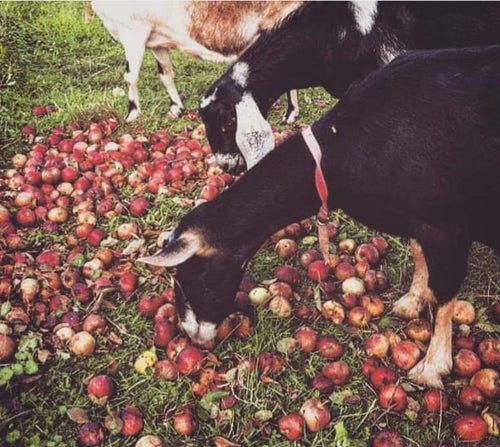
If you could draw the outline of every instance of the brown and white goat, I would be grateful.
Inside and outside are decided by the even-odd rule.
[[[479,241],[500,250],[500,183],[498,179],[500,162],[500,46],[415,52],[400,57],[351,87],[335,108],[311,127],[323,153],[322,168],[328,184],[330,209],[340,208],[359,221],[375,229],[413,239],[412,248],[415,261],[415,273],[410,292],[394,304],[394,313],[414,319],[427,304],[437,305],[433,335],[424,359],[408,373],[413,380],[431,387],[442,387],[442,377],[450,371],[452,364],[452,316],[456,295],[466,273],[468,252],[472,241]],[[234,299],[245,266],[264,241],[274,232],[313,214],[319,209],[320,203],[314,180],[315,163],[302,135],[294,135],[268,154],[236,183],[213,201],[202,204],[184,217],[164,245],[160,253],[142,261],[168,267],[177,266],[176,298],[181,325],[193,339],[204,342],[214,338],[217,324],[234,310]]]
[[[121,43],[125,51],[126,61],[126,72],[124,77],[128,87],[129,108],[126,122],[134,121],[141,114],[138,91],[138,78],[145,50],[150,48],[156,59],[161,80],[166,88],[172,102],[169,115],[177,118],[184,107],[175,85],[173,68],[169,52],[172,47],[186,54],[217,63],[231,63],[264,32],[278,26],[282,20],[302,5],[303,1],[275,2],[246,1],[240,2],[183,1],[138,1],[120,2],[92,0],[92,7],[112,36]],[[292,122],[298,114],[297,92],[293,91],[288,93],[289,103],[287,121]]]

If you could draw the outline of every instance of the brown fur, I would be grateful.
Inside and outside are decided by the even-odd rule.
[[[225,55],[240,54],[250,43],[239,34],[240,23],[253,14],[259,17],[259,32],[270,30],[286,17],[291,12],[303,5],[304,1],[276,2],[242,1],[216,2],[208,1],[204,2],[192,1],[187,6],[188,15],[191,19],[189,30],[190,37],[207,48]]]
[[[456,301],[456,297],[437,309],[436,318],[433,335],[424,359],[409,372],[409,377],[416,382],[430,387],[439,388],[443,388],[441,377],[449,373],[452,366],[452,321],[453,313]]]
[[[401,317],[408,319],[416,318],[426,303],[430,305],[436,305],[436,300],[432,292],[428,286],[428,279],[429,275],[426,260],[421,246],[415,239],[411,239],[410,242],[414,263],[414,271],[412,283],[409,292],[395,304],[393,309],[394,313]]]

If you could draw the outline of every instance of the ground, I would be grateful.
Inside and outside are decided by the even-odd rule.
[[[142,433],[159,435],[166,445],[207,445],[217,435],[246,446],[291,446],[276,430],[276,420],[285,413],[298,410],[303,401],[318,394],[310,386],[311,380],[325,362],[317,353],[307,354],[298,350],[289,356],[285,370],[275,379],[279,384],[265,384],[254,373],[239,391],[233,417],[219,424],[199,410],[200,427],[193,437],[177,437],[172,428],[172,416],[181,404],[199,402],[190,391],[190,379],[183,377],[174,382],[159,381],[134,371],[134,360],[147,348],[153,332],[152,322],[140,317],[135,308],[138,296],[157,290],[160,285],[150,279],[155,276],[143,267],[137,267],[142,282],[135,297],[126,303],[119,295],[113,296],[115,307],[104,312],[107,320],[123,340],[123,346],[110,345],[108,337],[98,337],[95,354],[81,360],[62,348],[53,350],[50,359],[39,366],[41,377],[29,385],[13,379],[0,388],[0,445],[53,446],[76,445],[77,424],[68,418],[67,409],[84,408],[90,420],[102,423],[108,411],[121,411],[125,405],[135,405],[143,412],[145,425]],[[0,167],[4,174],[11,165],[11,157],[17,153],[28,153],[31,146],[21,137],[20,130],[25,123],[35,125],[38,135],[47,135],[54,126],[65,126],[74,121],[86,123],[112,117],[120,124],[113,134],[148,135],[163,128],[171,135],[195,129],[200,123],[195,114],[198,102],[211,83],[224,72],[225,67],[203,62],[172,52],[178,90],[185,96],[186,115],[177,120],[167,118],[170,102],[159,79],[152,54],[147,54],[141,72],[139,87],[143,118],[132,124],[124,124],[128,98],[115,89],[125,90],[123,75],[125,62],[122,48],[109,35],[95,15],[89,25],[84,25],[84,2],[49,2],[33,3],[1,2],[0,8]],[[399,375],[417,406],[405,413],[383,411],[378,405],[376,394],[359,371],[366,356],[362,343],[370,334],[389,327],[401,335],[406,324],[390,314],[390,301],[405,293],[411,281],[412,265],[407,241],[385,234],[391,248],[381,267],[389,279],[389,287],[381,296],[387,309],[384,315],[362,330],[354,330],[346,325],[335,325],[321,318],[311,325],[318,333],[336,335],[346,350],[342,359],[350,365],[352,377],[349,383],[323,399],[330,404],[333,424],[317,434],[308,433],[304,441],[294,445],[364,445],[374,434],[387,427],[398,430],[410,446],[425,446],[436,440],[456,441],[452,423],[461,410],[457,401],[458,392],[463,384],[448,378],[445,385],[451,407],[441,413],[430,415],[421,407],[422,390],[409,383],[404,372]],[[458,297],[470,301],[476,307],[477,319],[471,330],[478,340],[499,336],[498,325],[493,325],[490,308],[500,298],[500,269],[498,259],[488,247],[476,244],[471,251],[468,274]],[[301,323],[295,318],[280,319],[263,307],[257,310],[256,328],[251,336],[242,340],[230,338],[214,348],[214,354],[224,365],[233,366],[241,359],[266,351],[275,352],[278,341],[293,334]],[[157,230],[173,226],[192,205],[180,207],[181,195],[157,199],[146,217],[134,219],[142,229]],[[299,91],[300,123],[312,123],[336,102],[320,88]],[[111,364],[119,366],[113,374],[117,389],[106,406],[96,406],[89,401],[85,385],[90,377],[108,372]],[[276,267],[282,263],[270,244],[259,251],[247,270],[257,282],[272,280]],[[359,242],[368,241],[375,233],[335,211],[333,218],[340,228],[337,241],[349,236]],[[47,234],[39,231],[30,233],[28,252],[35,253],[50,245],[60,246],[65,234]],[[106,433],[105,445],[114,446],[134,445],[136,439]],[[57,106],[57,112],[36,119],[32,114],[32,106],[50,104]],[[111,234],[127,217],[120,216],[108,221],[101,218],[100,225]],[[271,112],[270,121],[281,130],[286,129],[278,123],[286,107],[278,104]],[[352,444],[342,444],[338,438],[340,421],[345,425]],[[202,184],[200,180],[186,196],[195,199]],[[498,438],[489,435],[483,442],[484,446],[498,445]],[[124,188],[120,196],[126,201],[132,200],[132,190]],[[90,308],[75,302],[73,307],[84,315]],[[303,287],[297,291],[302,295],[307,284],[303,270]],[[303,239],[299,241],[299,253],[307,247]],[[498,414],[498,404],[491,403],[490,410]],[[85,256],[91,256],[94,249],[86,247]],[[299,266],[298,256],[287,262]],[[10,298],[1,298],[3,306]]]

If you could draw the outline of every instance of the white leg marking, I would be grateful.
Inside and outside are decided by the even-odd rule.
[[[284,116],[287,124],[293,124],[296,120],[299,114],[299,110],[298,95],[297,90],[292,90],[288,92],[287,91],[287,96],[289,103],[290,112],[288,116]]]
[[[128,65],[129,71],[124,74],[124,79],[128,87],[128,96],[129,102],[135,104],[136,108],[131,110],[126,119],[127,122],[132,122],[141,114],[138,90],[137,86],[141,64],[143,59],[145,48],[145,40],[135,36],[133,39],[122,41]]]
[[[403,318],[408,319],[418,318],[419,313],[423,308],[426,302],[435,303],[435,299],[433,293],[428,287],[428,278],[429,276],[424,254],[421,246],[415,239],[411,239],[410,242],[415,266],[414,270],[413,279],[409,292],[393,304],[393,313]]]
[[[424,385],[430,388],[443,388],[441,377],[449,373],[452,367],[452,347],[451,343],[452,335],[452,317],[456,299],[455,298],[438,309],[434,328],[434,332],[429,347],[425,356],[413,369],[409,371],[408,376],[411,380]]]
[[[369,33],[374,25],[377,13],[377,1],[365,0],[359,0],[351,2],[353,8],[354,16],[356,21],[356,25],[361,34],[365,35]]]
[[[161,64],[163,70],[163,74],[160,74],[160,78],[166,89],[173,103],[168,114],[172,118],[178,118],[183,110],[183,104],[175,85],[173,68],[169,52],[169,50],[165,48],[154,48],[153,52],[159,64]]]

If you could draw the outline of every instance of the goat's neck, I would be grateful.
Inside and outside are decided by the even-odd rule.
[[[194,210],[194,220],[207,230],[208,236],[214,238],[214,243],[228,251],[239,250],[239,256],[249,258],[271,234],[291,223],[299,221],[316,213],[321,205],[315,188],[314,175],[315,164],[300,134],[292,137],[273,151],[254,167],[246,173],[244,177],[215,200],[199,208],[199,214]]]

